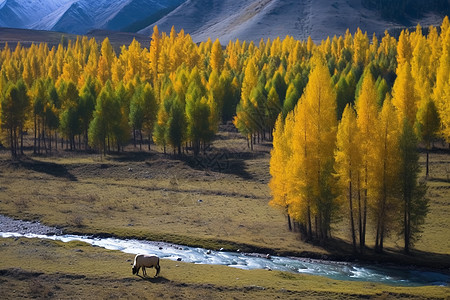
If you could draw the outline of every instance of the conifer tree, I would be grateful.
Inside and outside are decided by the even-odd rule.
[[[426,184],[418,182],[418,175],[420,171],[419,158],[417,151],[417,140],[412,127],[407,120],[403,120],[399,142],[400,166],[400,189],[401,193],[400,197],[403,203],[403,208],[402,233],[404,237],[404,252],[409,253],[411,247],[419,238],[428,210],[428,200],[425,195],[427,190]]]
[[[222,51],[222,47],[218,39],[216,39],[216,40],[213,44],[211,51],[211,55],[210,60],[211,69],[219,73],[222,71],[222,67],[224,62],[223,52]]]
[[[399,207],[396,195],[398,188],[398,175],[399,163],[398,138],[399,134],[398,125],[398,121],[395,110],[390,99],[386,99],[383,104],[382,110],[379,115],[377,123],[372,125],[377,129],[377,135],[373,137],[376,143],[373,152],[373,164],[371,176],[369,184],[369,194],[372,199],[370,202],[372,210],[376,234],[375,239],[375,250],[382,253],[384,246],[384,240],[390,229],[395,225],[394,220]]]
[[[305,89],[304,96],[305,114],[307,117],[307,123],[309,134],[307,142],[311,150],[309,154],[308,159],[312,161],[310,171],[312,196],[314,200],[313,206],[316,211],[317,223],[316,232],[321,239],[329,237],[330,226],[333,216],[336,211],[336,203],[334,195],[331,191],[334,184],[331,175],[333,162],[334,158],[333,154],[336,137],[337,124],[336,111],[336,96],[333,88],[331,84],[331,79],[328,69],[321,59],[317,57],[317,61],[311,72],[308,83]]]
[[[288,169],[288,164],[291,154],[288,137],[285,136],[284,121],[281,115],[277,118],[273,132],[273,149],[271,150],[270,165],[270,172],[271,178],[269,184],[271,192],[272,198],[269,204],[282,210],[283,214],[287,216],[289,230],[292,230],[289,205],[287,199],[287,183],[289,170]]]
[[[367,72],[364,77],[361,90],[356,102],[357,123],[360,139],[360,147],[362,163],[360,172],[361,174],[361,189],[358,193],[357,199],[358,215],[358,231],[360,235],[359,239],[360,243],[360,252],[364,252],[365,244],[367,219],[368,199],[369,196],[368,191],[370,180],[371,167],[373,169],[373,162],[371,158],[376,145],[373,137],[377,135],[378,111],[376,101],[377,96],[375,91],[374,84],[371,73]]]
[[[410,122],[411,126],[415,123],[415,121],[417,110],[417,104],[418,100],[415,92],[414,85],[414,81],[411,74],[411,69],[408,60],[398,67],[397,72],[397,77],[394,84],[392,94],[392,102],[396,108],[398,112],[399,120],[403,120],[405,118]]]
[[[336,173],[339,177],[339,185],[341,192],[341,197],[346,199],[348,203],[348,211],[350,223],[350,230],[354,252],[358,251],[357,250],[356,230],[355,221],[356,207],[354,203],[354,196],[357,195],[357,191],[359,184],[361,162],[361,158],[358,145],[359,141],[358,130],[356,120],[356,114],[353,108],[348,103],[343,112],[342,118],[338,126],[335,156],[335,169]]]
[[[418,138],[425,143],[426,151],[426,176],[428,179],[429,173],[429,153],[431,149],[432,143],[438,135],[438,131],[440,127],[440,120],[438,112],[436,107],[434,103],[431,99],[425,100],[427,101],[422,101],[417,113],[415,127]]]

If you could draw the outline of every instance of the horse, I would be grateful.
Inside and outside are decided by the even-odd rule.
[[[160,260],[158,256],[152,255],[139,254],[135,256],[134,263],[132,268],[132,272],[133,276],[135,274],[139,276],[139,269],[142,267],[143,276],[147,278],[146,267],[150,268],[155,267],[156,271],[155,277],[159,276],[160,268],[159,262]]]

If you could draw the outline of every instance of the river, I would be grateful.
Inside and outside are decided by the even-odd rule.
[[[377,265],[357,263],[318,260],[303,258],[272,256],[268,257],[263,254],[254,254],[235,252],[218,251],[172,244],[131,239],[102,238],[64,234],[58,229],[42,225],[38,223],[16,220],[0,215],[0,238],[16,238],[21,237],[56,240],[66,242],[77,240],[96,246],[111,250],[118,250],[126,253],[135,254],[141,253],[146,254],[154,254],[164,259],[177,260],[190,263],[225,265],[231,267],[245,269],[265,269],[324,276],[339,280],[377,282],[397,286],[424,286],[429,285],[450,286],[450,275],[435,271],[430,271],[414,268],[377,264]]]

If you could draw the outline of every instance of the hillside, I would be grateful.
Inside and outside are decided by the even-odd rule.
[[[152,32],[154,25],[158,25],[161,31],[170,32],[172,25],[178,30],[183,29],[192,36],[195,43],[209,39],[220,39],[223,44],[230,40],[252,40],[257,42],[261,39],[283,37],[290,35],[297,39],[306,39],[309,35],[316,43],[328,36],[343,35],[347,28],[353,33],[359,27],[370,35],[375,32],[380,36],[386,30],[401,27],[415,26],[418,22],[424,27],[430,25],[440,25],[443,10],[429,4],[430,10],[424,9],[422,14],[402,14],[400,9],[395,9],[401,17],[393,17],[386,13],[385,7],[378,7],[370,1],[348,0],[337,0],[333,1],[321,0],[316,1],[308,0],[297,1],[293,0],[251,0],[247,1],[229,0],[123,0],[116,1],[106,0],[97,1],[79,0],[48,1],[28,0],[24,1],[10,0],[1,0],[0,5],[0,27],[4,27],[56,31],[77,34],[86,34],[95,29],[136,32],[149,36]],[[426,11],[437,11],[442,13],[432,13]],[[438,1],[431,0],[430,4]]]
[[[300,1],[290,0],[254,0],[245,2],[233,0],[188,0],[166,16],[139,32],[147,35],[151,34],[154,25],[158,25],[161,31],[169,32],[172,25],[179,29],[183,28],[185,32],[190,33],[196,42],[203,41],[209,37],[214,41],[217,37],[223,44],[230,40],[251,40],[258,41],[262,38],[273,38],[291,35],[297,39],[305,39],[310,35],[314,41],[320,41],[328,36],[343,35],[347,28],[354,33],[358,27],[370,34],[374,33],[381,34],[386,30],[398,27],[410,26],[420,22],[423,26],[439,24],[441,17],[430,13],[419,19],[405,19],[401,22],[388,21],[377,11],[364,8],[359,0],[339,0],[333,1],[321,0],[317,1],[307,0]]]

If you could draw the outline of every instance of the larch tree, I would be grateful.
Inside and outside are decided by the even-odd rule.
[[[403,233],[404,239],[404,251],[409,254],[411,246],[419,239],[426,216],[428,212],[428,200],[426,197],[427,188],[425,183],[418,183],[418,176],[420,171],[419,156],[417,150],[417,139],[412,127],[407,120],[403,120],[403,124],[401,127],[401,134],[399,139],[400,169],[399,167],[400,191],[401,193],[400,198],[403,204],[403,216],[401,233]]]
[[[307,119],[307,126],[309,134],[306,141],[310,150],[307,159],[311,161],[309,173],[311,180],[307,180],[311,185],[313,203],[312,207],[315,212],[316,233],[320,239],[326,239],[329,235],[331,222],[337,207],[335,196],[332,191],[334,183],[332,172],[332,167],[334,159],[334,149],[336,138],[337,125],[336,110],[336,95],[333,88],[328,68],[324,63],[321,58],[317,57],[310,75],[309,80],[304,92],[304,96],[303,105],[305,105],[305,115]]]
[[[306,113],[306,107],[304,104],[304,98],[301,98],[293,110],[288,113],[285,120],[285,136],[289,144],[291,154],[287,164],[287,202],[289,206],[289,213],[292,217],[300,226],[301,233],[310,241],[313,237],[313,224],[312,220],[314,212],[313,208],[314,202],[312,191],[313,183],[310,181],[314,180],[310,173],[312,160],[309,158],[311,150],[308,140],[311,133],[308,127],[308,121]]]
[[[426,100],[421,102],[418,110],[416,119],[415,128],[416,133],[420,140],[425,143],[426,153],[426,176],[428,179],[429,173],[429,153],[431,149],[432,143],[438,136],[438,132],[440,128],[441,123],[438,111],[434,102],[434,101],[429,98]]]
[[[355,224],[355,215],[357,212],[355,204],[355,197],[359,185],[361,161],[361,157],[358,145],[359,143],[358,129],[356,121],[356,113],[351,105],[347,104],[343,112],[341,120],[338,127],[336,143],[335,158],[335,171],[339,179],[338,181],[341,192],[341,197],[347,200],[348,206],[348,212],[350,223],[350,231],[353,247],[353,251],[357,253],[357,243],[356,234],[357,230]]]
[[[394,84],[392,94],[392,103],[397,108],[399,120],[403,120],[405,118],[410,122],[411,126],[415,123],[416,116],[417,112],[417,105],[418,99],[415,92],[414,84],[414,80],[411,74],[411,68],[409,62],[405,62],[397,68],[397,77]]]
[[[19,146],[20,148],[20,154],[23,154],[23,132],[29,107],[29,98],[26,91],[26,87],[23,81],[19,80],[16,84],[12,84],[8,85],[0,103],[1,119],[1,129],[6,130],[8,134],[8,138],[7,142],[9,143],[12,157],[17,157],[19,154]],[[20,147],[19,144],[19,138],[20,140]]]
[[[271,151],[270,164],[270,172],[271,178],[269,183],[269,187],[271,191],[272,198],[269,203],[272,207],[279,208],[287,218],[288,222],[288,227],[291,232],[292,227],[289,210],[289,205],[287,199],[287,179],[289,170],[287,167],[291,154],[288,138],[285,134],[284,125],[284,120],[280,114],[276,121],[273,133],[273,148]]]
[[[219,40],[217,38],[216,40],[213,44],[211,51],[210,61],[211,69],[219,73],[219,75],[222,70],[223,65],[224,61],[224,57],[223,54],[222,47]]]
[[[382,253],[384,245],[384,240],[391,228],[395,225],[394,221],[399,208],[396,194],[398,190],[398,176],[399,162],[398,139],[399,134],[397,114],[389,98],[384,101],[383,106],[378,118],[378,122],[372,125],[377,129],[377,134],[372,137],[375,141],[372,160],[374,161],[368,188],[371,199],[370,203],[375,227],[375,250]]]
[[[142,127],[143,131],[147,133],[148,139],[148,150],[150,150],[150,146],[152,139],[152,135],[157,116],[158,110],[158,105],[154,91],[152,87],[149,83],[146,83],[143,90],[143,108],[142,106],[143,112],[143,122]]]
[[[170,110],[169,114],[170,116],[168,122],[168,142],[173,148],[177,150],[179,156],[183,152],[181,151],[183,142],[185,142],[187,134],[186,125],[187,125],[185,111],[184,103],[174,97],[170,106]]]
[[[356,101],[357,123],[360,139],[360,147],[362,164],[360,172],[361,176],[361,189],[358,193],[357,199],[358,213],[358,226],[360,237],[360,252],[363,252],[365,247],[366,230],[367,222],[368,191],[369,181],[371,180],[370,173],[373,161],[372,158],[376,144],[373,138],[377,133],[377,125],[378,120],[377,97],[371,73],[369,71],[364,77],[360,93]]]

